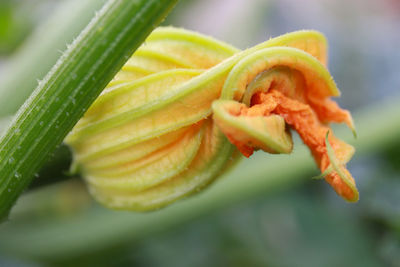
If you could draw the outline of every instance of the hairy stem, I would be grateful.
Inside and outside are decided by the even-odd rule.
[[[138,46],[139,46],[154,27],[158,25],[178,0],[159,1],[155,0],[109,0],[66,51],[20,109],[0,140],[0,218],[4,219],[18,197],[31,181],[34,175],[57,147],[90,105]]]

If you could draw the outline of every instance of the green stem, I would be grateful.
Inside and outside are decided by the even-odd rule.
[[[0,219],[4,219],[18,197],[31,181],[33,176],[45,162],[50,154],[63,140],[67,134],[116,73],[154,27],[158,25],[178,0],[160,0],[109,0],[72,44],[20,109],[0,141]]]

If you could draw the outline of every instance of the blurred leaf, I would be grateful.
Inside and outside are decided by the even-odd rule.
[[[60,2],[53,14],[43,20],[40,24],[5,64],[3,73],[0,73],[0,117],[13,115],[38,85],[38,80],[43,79],[45,75],[55,63],[65,49],[67,44],[72,42],[73,40],[89,22],[93,16],[95,11],[101,7],[105,2],[105,0],[87,0],[83,1],[77,0],[70,0]]]
[[[330,205],[307,194],[299,194],[299,189],[282,193],[264,198],[259,198],[222,211],[218,214],[203,219],[184,227],[176,228],[172,231],[165,234],[161,234],[139,242],[131,247],[131,253],[135,252],[130,258],[130,264],[136,263],[147,266],[274,266],[379,266],[377,254],[373,249],[373,235],[369,234],[362,226],[362,221],[354,220],[351,214],[336,209],[334,213],[329,212]]]
[[[24,38],[32,26],[32,22],[30,17],[25,14],[20,9],[20,4],[16,1],[6,0],[0,1],[0,54],[8,54],[12,52]]]

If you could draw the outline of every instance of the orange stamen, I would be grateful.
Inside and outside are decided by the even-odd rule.
[[[242,106],[239,116],[267,116],[271,114],[277,114],[283,117],[287,124],[297,131],[303,141],[309,148],[317,164],[323,173],[331,164],[327,152],[325,141],[325,137],[330,128],[323,124],[320,120],[324,122],[332,121],[337,122],[345,122],[352,125],[350,114],[346,111],[340,109],[336,103],[328,99],[324,99],[318,104],[309,105],[288,97],[276,90],[270,90],[266,93],[262,92],[256,93],[252,98],[250,107]],[[326,175],[325,179],[335,190],[338,194],[349,200],[354,199],[354,192],[341,178],[335,171]],[[335,156],[341,161],[344,161],[347,155],[352,152],[352,147],[333,136],[333,134],[329,134],[329,142],[335,152]],[[236,141],[233,136],[228,136],[229,140],[247,157],[253,153],[254,148]],[[350,176],[351,182],[355,182],[347,170],[343,168],[345,173]]]

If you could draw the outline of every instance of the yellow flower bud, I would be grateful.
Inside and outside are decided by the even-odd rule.
[[[281,92],[279,97],[274,93],[276,101],[288,98],[310,106],[311,113],[315,115],[315,129],[329,121],[346,122],[351,126],[351,117],[329,101],[328,96],[337,96],[339,92],[325,67],[326,63],[326,41],[320,33],[312,31],[301,31],[275,38],[247,50],[241,51],[229,45],[197,33],[170,27],[163,27],[155,30],[129,60],[92,105],[67,137],[65,141],[74,151],[74,168],[80,171],[88,185],[91,193],[99,202],[114,209],[141,210],[157,209],[203,188],[209,184],[233,163],[238,154],[234,143],[243,154],[260,148],[268,152],[279,153],[289,153],[293,145],[286,124],[290,125],[305,136],[304,141],[311,149],[318,164],[337,192],[349,200],[355,200],[356,189],[351,188],[353,195],[342,193],[343,185],[341,175],[349,175],[347,170],[341,171],[353,152],[349,145],[341,146],[332,136],[327,142],[324,134],[321,146],[307,143],[308,135],[301,129],[308,124],[298,124],[292,111],[282,112],[276,108],[262,114],[252,104],[254,97],[272,98],[271,92]],[[325,104],[336,109],[330,113],[323,109]],[[242,113],[246,109],[252,110],[254,114]],[[264,100],[256,105],[267,105]],[[314,152],[318,150],[323,150],[319,155]]]

